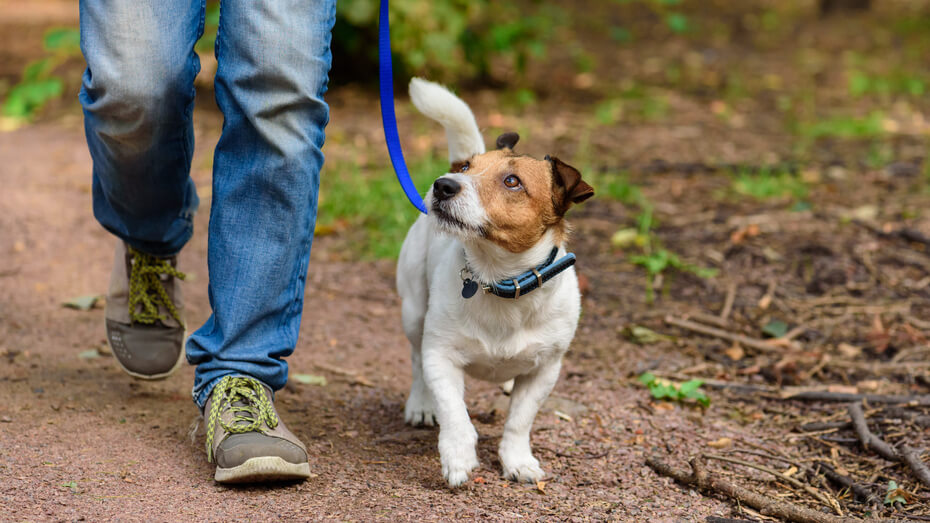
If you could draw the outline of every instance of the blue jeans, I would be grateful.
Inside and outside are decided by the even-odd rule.
[[[295,350],[316,213],[324,131],[330,114],[323,99],[331,63],[330,39],[335,17],[335,0],[222,0],[216,51],[218,62],[214,96],[226,120],[215,152],[208,250],[210,317],[187,341],[187,360],[196,366],[193,400],[202,408],[215,382],[229,374],[253,376],[277,391],[285,385],[289,368],[283,359]],[[193,81],[201,66],[192,48],[204,30],[205,0],[80,0],[81,45],[87,64],[80,99],[84,109],[86,137],[93,160],[93,205],[95,217],[109,231],[141,251],[165,257],[179,252],[192,235],[192,217],[198,206],[195,187],[189,175],[193,148]]]

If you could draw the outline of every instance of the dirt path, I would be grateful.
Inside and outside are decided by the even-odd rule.
[[[300,343],[290,362],[292,372],[322,374],[330,380],[326,387],[291,385],[278,396],[289,425],[310,446],[314,478],[297,486],[229,488],[213,484],[211,467],[204,460],[202,433],[193,444],[187,432],[198,414],[189,397],[193,371],[187,367],[165,382],[136,382],[121,372],[110,356],[84,360],[79,353],[104,347],[101,307],[85,312],[63,308],[60,303],[74,296],[105,293],[113,241],[95,222],[90,211],[89,159],[76,117],[4,134],[0,143],[0,183],[5,189],[0,218],[0,355],[0,420],[0,520],[98,520],[119,517],[127,520],[436,519],[487,517],[494,519],[541,518],[640,518],[699,519],[702,515],[730,512],[727,506],[672,487],[643,467],[643,451],[663,432],[713,439],[729,430],[726,426],[701,426],[687,410],[649,412],[645,391],[622,386],[613,372],[584,349],[589,336],[615,340],[615,333],[584,323],[555,394],[574,419],[566,421],[549,412],[540,415],[533,443],[551,476],[542,493],[535,487],[508,483],[500,478],[495,448],[502,424],[497,390],[479,383],[470,388],[469,404],[481,436],[479,450],[482,466],[468,486],[452,493],[441,482],[434,430],[412,430],[403,425],[402,410],[409,379],[407,346],[401,330],[391,262],[353,263],[327,261],[325,239],[315,246]],[[206,209],[198,215],[196,234],[180,260],[193,279],[187,286],[191,324],[206,319]],[[194,176],[201,187],[209,182],[208,154],[216,138],[216,115],[198,113],[198,145]],[[350,370],[372,386],[353,384],[354,380],[314,365]]]

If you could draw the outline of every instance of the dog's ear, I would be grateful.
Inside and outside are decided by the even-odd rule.
[[[515,132],[508,132],[499,136],[496,141],[496,145],[497,149],[509,149],[513,150],[515,146],[519,140],[519,135]]]
[[[580,172],[571,166],[554,157],[545,156],[552,166],[553,186],[553,201],[557,212],[562,216],[571,205],[583,202],[594,195],[594,189],[582,179]]]

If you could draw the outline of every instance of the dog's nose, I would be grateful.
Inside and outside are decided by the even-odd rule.
[[[434,182],[433,191],[434,196],[440,200],[446,200],[451,198],[460,192],[462,187],[459,183],[452,179],[444,177],[438,179]]]

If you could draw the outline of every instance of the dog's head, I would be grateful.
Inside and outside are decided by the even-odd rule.
[[[520,137],[515,133],[505,133],[498,138],[496,150],[472,156],[469,160],[453,163],[449,173],[436,180],[427,196],[429,216],[436,220],[442,230],[456,235],[465,240],[483,239],[494,243],[510,252],[521,253],[534,245],[551,229],[559,239],[564,233],[563,215],[574,204],[582,202],[594,195],[594,189],[582,179],[578,170],[553,157],[540,160],[528,156],[515,154],[513,149]]]

